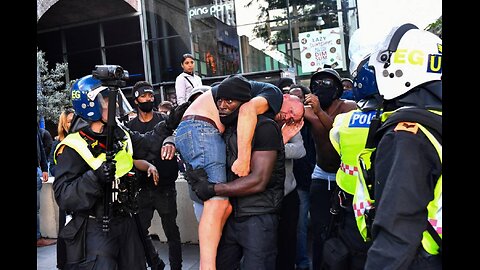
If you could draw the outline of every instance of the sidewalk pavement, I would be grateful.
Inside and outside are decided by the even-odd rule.
[[[37,270],[57,270],[56,265],[56,244],[48,246],[40,247],[37,248]],[[182,265],[182,269],[187,270],[199,270],[199,248],[198,244],[182,244],[182,257],[183,261]],[[169,262],[168,257],[168,244],[164,242],[160,242],[159,240],[152,240],[162,260],[165,262],[166,266],[164,270],[170,270]]]

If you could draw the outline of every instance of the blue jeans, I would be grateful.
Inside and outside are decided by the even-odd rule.
[[[309,207],[310,203],[309,194],[311,192],[296,188],[300,199],[298,223],[297,228],[296,266],[300,268],[310,268],[310,260],[308,252],[308,234],[309,212]]]
[[[216,127],[205,121],[189,119],[181,121],[175,132],[175,145],[177,150],[180,154],[183,161],[194,169],[202,168],[206,171],[210,183],[226,183],[226,146],[221,134]],[[197,220],[199,220],[203,209],[203,205],[198,198],[194,201],[194,209]]]
[[[40,206],[40,196],[42,185],[42,172],[40,168],[38,166],[37,168],[37,240],[41,238],[40,225],[40,212],[39,214]]]

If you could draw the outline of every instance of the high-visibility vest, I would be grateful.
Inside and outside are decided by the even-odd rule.
[[[370,196],[369,191],[371,187],[367,186],[364,175],[371,167],[371,162],[370,158],[375,148],[365,148],[358,154],[357,161],[357,165],[360,169],[360,173],[358,175],[354,197],[352,202],[358,230],[365,241],[369,241],[367,230],[371,228],[367,228],[366,219],[369,212],[373,208],[374,200]],[[434,199],[427,204],[428,215],[427,213],[428,222],[431,224],[438,234],[441,239],[442,237],[442,176],[441,174],[434,189]],[[435,255],[439,253],[439,246],[427,230],[423,231],[423,237],[421,242],[424,249],[430,254]],[[441,162],[442,162],[442,145],[423,125],[416,123],[432,144],[436,150]],[[384,113],[382,116],[382,122],[384,122],[394,111],[392,112]],[[443,114],[437,111],[430,111],[432,112],[441,115]]]
[[[60,149],[61,145],[66,145],[75,150],[85,161],[93,170],[95,170],[100,167],[103,162],[106,161],[106,154],[102,153],[95,157],[88,148],[88,144],[81,136],[79,132],[75,132],[68,135],[58,144],[55,150],[54,158],[55,164],[58,149]],[[129,134],[125,131],[127,138],[125,141],[122,141],[122,149],[118,151],[115,155],[114,160],[116,160],[116,167],[115,178],[119,178],[129,172],[133,167],[133,157],[132,159],[133,152],[132,143]]]
[[[346,192],[353,195],[355,193],[355,189],[358,176],[357,156],[360,151],[364,149],[367,136],[371,120],[376,113],[376,111],[363,112],[357,109],[337,115],[334,122],[333,127],[330,131],[330,140],[333,146],[340,156],[341,160],[340,168],[338,170],[336,174],[336,182],[339,187]]]

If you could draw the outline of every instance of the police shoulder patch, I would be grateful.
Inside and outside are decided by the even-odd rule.
[[[411,133],[416,134],[418,130],[418,124],[414,122],[399,122],[395,128],[394,130],[395,132],[400,131],[406,131]]]
[[[63,152],[65,145],[61,145],[57,151],[56,154],[56,156],[58,156],[63,153]]]

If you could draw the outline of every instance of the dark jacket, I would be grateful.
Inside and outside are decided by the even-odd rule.
[[[442,269],[441,256],[425,255],[421,242],[423,233],[427,228],[427,205],[434,197],[434,189],[439,178],[442,173],[442,164],[437,152],[431,142],[419,128],[416,132],[413,123],[420,123],[428,129],[441,144],[441,117],[426,110],[428,108],[438,108],[441,112],[441,82],[437,82],[415,89],[394,102],[417,106],[406,110],[400,110],[392,114],[382,126],[376,134],[377,147],[372,162],[375,184],[374,188],[376,211],[372,228],[373,243],[368,252],[365,269]]]
[[[41,138],[45,152],[46,155],[49,155],[52,148],[53,139],[49,131],[43,128],[39,128],[39,130]]]
[[[136,170],[136,177],[138,181],[140,187],[145,188],[151,189],[155,189],[165,187],[174,187],[176,180],[178,176],[178,165],[175,157],[171,160],[162,160],[160,156],[160,152],[158,152],[155,158],[146,160],[151,163],[156,167],[159,173],[159,181],[157,187],[153,183],[152,177],[147,177],[147,173],[142,171]],[[154,126],[160,122],[164,120],[168,119],[168,116],[157,113],[154,113],[151,121],[147,122],[141,122],[138,118],[138,116],[129,121],[126,126],[132,130],[137,131],[143,134],[149,131],[153,130]],[[146,159],[142,156],[137,156],[137,158],[142,159]],[[164,143],[162,140],[160,143]]]
[[[94,172],[77,152],[66,145],[61,154],[55,153],[57,156],[57,164],[55,174],[55,179],[53,185],[56,200],[60,208],[64,209],[67,211],[80,212],[99,217],[101,217],[103,210],[103,185],[100,184]],[[147,153],[154,155],[160,151],[162,141],[168,136],[172,134],[172,130],[165,127],[165,121],[156,125],[153,131],[143,135],[137,132],[130,132],[133,146],[134,158],[136,158],[135,151],[139,151],[144,155],[148,156]],[[101,142],[107,138],[93,137]],[[99,151],[105,151],[103,148]]]
[[[47,158],[43,144],[41,139],[41,135],[39,129],[37,129],[37,156],[38,164],[37,166],[41,168],[42,172],[46,172],[48,171],[48,167]]]

